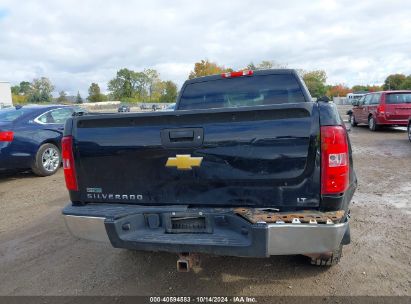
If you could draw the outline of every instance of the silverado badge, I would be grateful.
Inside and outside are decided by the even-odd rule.
[[[198,167],[200,166],[203,159],[203,157],[191,157],[190,153],[185,155],[176,155],[176,157],[169,157],[167,161],[165,166],[168,167],[175,167],[179,170],[191,170],[193,166],[194,167]]]

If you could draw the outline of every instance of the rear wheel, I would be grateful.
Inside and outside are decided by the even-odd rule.
[[[379,126],[377,124],[374,118],[374,117],[371,116],[368,121],[368,125],[370,130],[373,131],[377,131]]]
[[[408,136],[410,143],[411,141],[411,120],[408,124]]]
[[[341,244],[336,250],[331,253],[318,256],[319,257],[311,258],[311,263],[312,265],[321,266],[332,266],[338,264],[342,256],[342,249],[343,245]]]
[[[36,175],[41,176],[46,176],[53,175],[59,168],[61,161],[61,155],[58,147],[51,143],[47,143],[42,145],[37,152],[35,160],[35,164],[32,166],[32,170]]]
[[[351,126],[356,127],[358,123],[357,123],[353,114],[351,114],[350,117],[349,116]]]

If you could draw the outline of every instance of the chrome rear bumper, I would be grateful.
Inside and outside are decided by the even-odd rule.
[[[157,251],[209,253],[219,255],[261,257],[275,255],[313,254],[334,251],[340,245],[349,225],[348,221],[343,223],[331,224],[276,223],[268,224],[262,223],[252,224],[237,216],[226,213],[226,220],[222,225],[218,225],[217,218],[222,214],[210,214],[214,225],[212,233],[198,234],[192,233],[176,234],[166,232],[161,225],[154,229],[148,227],[144,214],[132,214],[117,219],[95,216],[64,214],[66,224],[71,233],[76,237],[93,241],[110,242],[114,247],[140,250]],[[125,231],[124,227],[128,227]]]
[[[108,236],[105,226],[104,222],[106,218],[100,217],[78,216],[69,215],[65,215],[64,217],[66,225],[68,229],[72,235],[78,238],[102,242],[110,242]]]
[[[268,245],[267,247],[269,255],[283,255],[300,254],[321,253],[335,250],[340,245],[349,224],[348,221],[344,223],[332,224],[270,224],[267,226],[268,234]]]

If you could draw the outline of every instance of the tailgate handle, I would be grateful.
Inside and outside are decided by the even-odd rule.
[[[174,131],[170,131],[169,134],[170,141],[192,141],[194,138],[194,131],[192,130],[178,130]]]
[[[197,128],[181,128],[165,129],[161,130],[161,142],[164,147],[169,148],[189,148],[198,147],[203,144],[204,132],[203,128]]]

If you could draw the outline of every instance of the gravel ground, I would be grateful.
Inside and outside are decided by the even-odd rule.
[[[356,127],[350,133],[359,185],[351,210],[352,216],[351,226],[352,244],[344,248],[344,255],[339,265],[329,268],[319,268],[309,265],[307,259],[301,256],[279,256],[266,259],[250,259],[227,257],[203,257],[201,270],[195,273],[179,273],[175,271],[176,258],[175,254],[134,252],[112,248],[108,245],[74,239],[67,231],[60,212],[62,208],[68,201],[62,170],[52,177],[39,178],[27,173],[0,177],[0,295],[248,295],[252,296],[291,295],[411,295],[411,145],[408,141],[405,130],[393,129],[372,133],[365,127]]]

